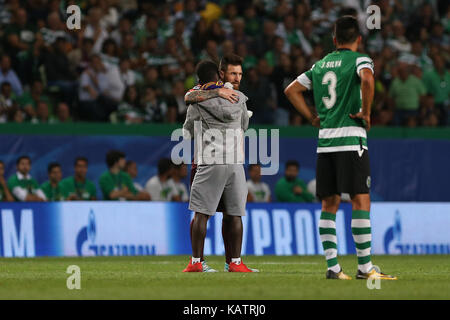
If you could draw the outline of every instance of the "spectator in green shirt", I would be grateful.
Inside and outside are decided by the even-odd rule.
[[[403,125],[406,121],[410,121],[410,118],[417,118],[421,100],[426,93],[426,88],[422,81],[414,75],[410,74],[409,65],[404,62],[400,62],[397,69],[398,76],[392,81],[389,91],[389,94],[391,98],[391,104],[393,104],[395,108],[394,123],[397,125]]]
[[[144,115],[140,106],[140,96],[139,98],[137,87],[133,85],[126,87],[123,101],[119,104],[117,112],[118,121],[128,124],[142,123],[144,119]]]
[[[22,156],[17,159],[16,164],[17,172],[8,179],[8,187],[12,192],[15,199],[19,201],[34,201],[38,202],[43,201],[47,201],[46,196],[43,191],[39,187],[37,181],[31,177],[29,173],[31,169],[31,161],[30,157],[26,156]]]
[[[18,8],[14,13],[14,18],[13,22],[6,27],[4,31],[4,36],[6,40],[6,48],[9,53],[14,56],[21,52],[28,51],[31,47],[35,39],[36,28],[30,23],[28,19],[27,12],[24,8]]]
[[[17,100],[20,106],[25,112],[29,118],[35,118],[36,114],[37,107],[39,102],[43,102],[50,103],[49,98],[43,94],[43,88],[44,90],[43,83],[39,80],[34,80],[30,91],[25,91]]]
[[[49,123],[53,122],[54,117],[50,114],[48,105],[47,103],[43,101],[39,101],[37,105],[36,113],[35,117],[32,118],[30,122],[35,124],[40,123]]]
[[[69,106],[65,103],[63,102],[59,102],[56,107],[55,117],[51,116],[49,120],[49,123],[68,123],[72,122],[72,118],[71,118]]]
[[[40,188],[45,194],[48,201],[63,201],[64,197],[60,183],[62,178],[62,171],[61,166],[58,162],[53,162],[48,165],[48,174],[49,180],[43,183]]]
[[[423,77],[423,81],[427,89],[428,93],[433,95],[434,99],[435,105],[440,111],[442,113],[444,113],[445,107],[450,105],[450,73],[445,67],[445,63],[443,57],[437,54],[434,58],[434,68],[429,71],[424,73]],[[446,119],[443,116],[442,119]],[[445,124],[443,121],[441,124]]]
[[[13,94],[11,85],[9,82],[5,81],[0,84],[0,123],[2,123],[7,122],[9,117],[10,117],[12,112],[14,112],[17,108],[17,100],[14,94]]]
[[[137,191],[133,184],[132,180],[128,173],[123,171],[126,163],[125,155],[123,152],[116,150],[110,150],[106,156],[106,161],[108,168],[101,176],[99,182],[103,195],[104,200],[143,200],[147,197],[142,193]]]
[[[279,64],[279,60],[282,53],[284,53],[284,48],[285,44],[283,38],[279,36],[275,36],[273,40],[273,49],[265,53],[264,57],[267,61],[270,67],[272,68]]]
[[[0,160],[0,202],[2,201],[6,201],[10,202],[14,201],[14,198],[11,193],[9,189],[5,180],[4,175],[5,169],[4,162]]]
[[[126,163],[125,168],[125,172],[129,174],[132,180],[136,179],[138,175],[138,171],[137,164],[135,161],[129,160]],[[144,187],[139,183],[135,181],[134,180],[133,184],[137,191],[143,193],[141,201],[142,200],[151,200],[151,198],[149,193],[145,191]]]
[[[300,167],[298,162],[294,160],[290,160],[286,162],[285,169],[285,176],[278,181],[275,186],[275,194],[278,202],[313,202],[314,198],[312,194],[308,192],[306,183],[297,177],[299,173],[299,169]]]
[[[74,165],[74,175],[66,178],[62,180],[60,184],[64,195],[65,199],[69,201],[76,200],[81,200],[85,201],[92,200],[96,200],[97,192],[96,188],[93,182],[87,179],[86,177],[88,169],[88,159],[84,157],[76,157]]]

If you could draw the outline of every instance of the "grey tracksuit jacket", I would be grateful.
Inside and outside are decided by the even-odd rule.
[[[243,139],[244,131],[248,129],[249,120],[246,103],[248,99],[242,92],[236,90],[239,96],[239,101],[236,103],[232,103],[225,99],[219,97],[206,100],[202,102],[190,105],[188,108],[185,122],[183,126],[183,135],[185,139],[195,139],[194,162],[198,164],[234,164],[243,163],[244,159]]]

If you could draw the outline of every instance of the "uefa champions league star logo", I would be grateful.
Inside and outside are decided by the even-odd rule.
[[[96,232],[96,226],[94,212],[91,208],[89,215],[88,223],[87,227],[87,231],[88,239],[89,239],[91,243],[93,243],[95,242]]]
[[[384,237],[384,246],[385,254],[389,254],[392,253],[390,249],[391,243],[392,242],[397,243],[397,244],[401,243],[401,237],[402,231],[400,213],[397,209],[395,215],[394,225],[388,229],[387,230]]]

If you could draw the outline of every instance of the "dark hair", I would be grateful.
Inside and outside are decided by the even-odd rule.
[[[164,174],[169,171],[172,167],[173,165],[172,161],[168,158],[161,158],[158,162],[157,166],[158,168],[158,173],[159,175]]]
[[[219,70],[223,71],[225,72],[228,68],[229,65],[238,65],[242,66],[243,60],[243,58],[235,54],[228,54],[221,59],[219,65]]]
[[[11,83],[7,81],[5,81],[1,83],[1,89],[2,89],[7,86],[11,87]]]
[[[271,42],[273,48],[274,48],[276,43],[278,40],[282,40],[284,43],[284,38],[278,35],[277,35],[273,37],[272,42],[272,44]]]
[[[15,115],[20,112],[21,113],[23,114],[23,112],[19,107],[15,106],[12,107],[7,110],[8,121],[12,121],[11,122],[15,121],[14,119]]]
[[[119,20],[119,23],[125,20],[128,20],[131,24],[130,18],[126,16],[122,16]]]
[[[285,165],[286,170],[289,166],[295,166],[298,170],[300,167],[300,166],[298,162],[299,161],[293,160],[288,160]]]
[[[48,164],[48,169],[47,171],[50,175],[50,173],[53,169],[57,167],[61,168],[61,165],[57,162],[52,162]]]
[[[262,165],[258,164],[250,164],[248,167],[248,171],[250,171],[255,167],[259,167]]]
[[[182,22],[184,24],[186,24],[186,21],[185,23],[184,18],[177,18],[174,23],[175,24]]]
[[[84,37],[82,41],[82,45],[86,45],[88,43],[94,44],[94,40],[93,39],[88,37]]]
[[[66,43],[64,42],[67,42],[67,39],[63,36],[58,36],[55,40],[55,44],[57,44],[62,42]]]
[[[30,164],[31,163],[31,159],[30,157],[26,155],[23,155],[19,157],[16,161],[16,165],[17,165],[19,164],[21,160],[25,159],[29,160]]]
[[[78,156],[80,157],[76,157],[74,162],[74,166],[76,166],[79,161],[84,161],[87,165],[88,163],[88,159],[86,157]]]
[[[108,38],[104,40],[102,44],[102,48],[101,52],[104,53],[106,52],[106,48],[110,45],[113,45],[114,47],[114,55],[117,55],[117,49],[118,49],[116,41],[112,38]]]
[[[358,13],[356,9],[352,7],[343,7],[340,12],[340,16],[352,16],[356,18],[357,18]]]
[[[39,83],[43,85],[43,83],[41,79],[37,78],[35,78],[34,80],[33,78],[32,85],[33,86],[37,83]]]
[[[335,23],[334,28],[334,36],[338,44],[344,44],[353,43],[357,39],[360,34],[359,24],[356,18],[349,15],[340,17]]]
[[[207,60],[202,60],[197,64],[196,69],[196,73],[198,77],[199,81],[200,84],[204,84],[210,82],[217,81],[219,78],[217,65],[213,61]]]
[[[121,152],[123,151],[115,150],[110,150],[106,155],[106,163],[108,167],[109,168],[110,168],[116,164],[121,158],[125,158],[125,153]]]
[[[130,104],[134,104],[135,107],[139,107],[139,103],[140,99],[139,91],[136,85],[131,85],[126,87],[123,97],[123,101]],[[130,101],[129,97],[129,93],[131,89],[133,89],[134,88],[136,92],[136,97],[134,101]]]
[[[101,61],[101,57],[100,55],[96,53],[92,53],[91,55],[90,53],[89,59],[90,57],[90,62],[91,64],[93,60],[96,59],[100,59]]]

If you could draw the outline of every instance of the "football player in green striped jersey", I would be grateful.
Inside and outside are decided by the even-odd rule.
[[[310,69],[302,74],[285,89],[285,93],[295,108],[319,130],[317,153],[316,178],[317,187],[316,192],[322,203],[322,211],[319,223],[319,233],[327,263],[326,279],[352,279],[342,271],[337,259],[336,215],[341,199],[341,193],[350,193],[352,206],[352,232],[356,247],[358,263],[357,279],[376,279],[395,280],[395,277],[378,272],[371,263],[370,186],[371,181],[366,132],[370,130],[370,113],[374,92],[373,61],[368,55],[357,52],[361,37],[357,20],[351,16],[343,16],[337,20],[334,26],[333,39],[336,50],[315,63]],[[316,114],[312,113],[304,101],[303,92],[313,90]]]

